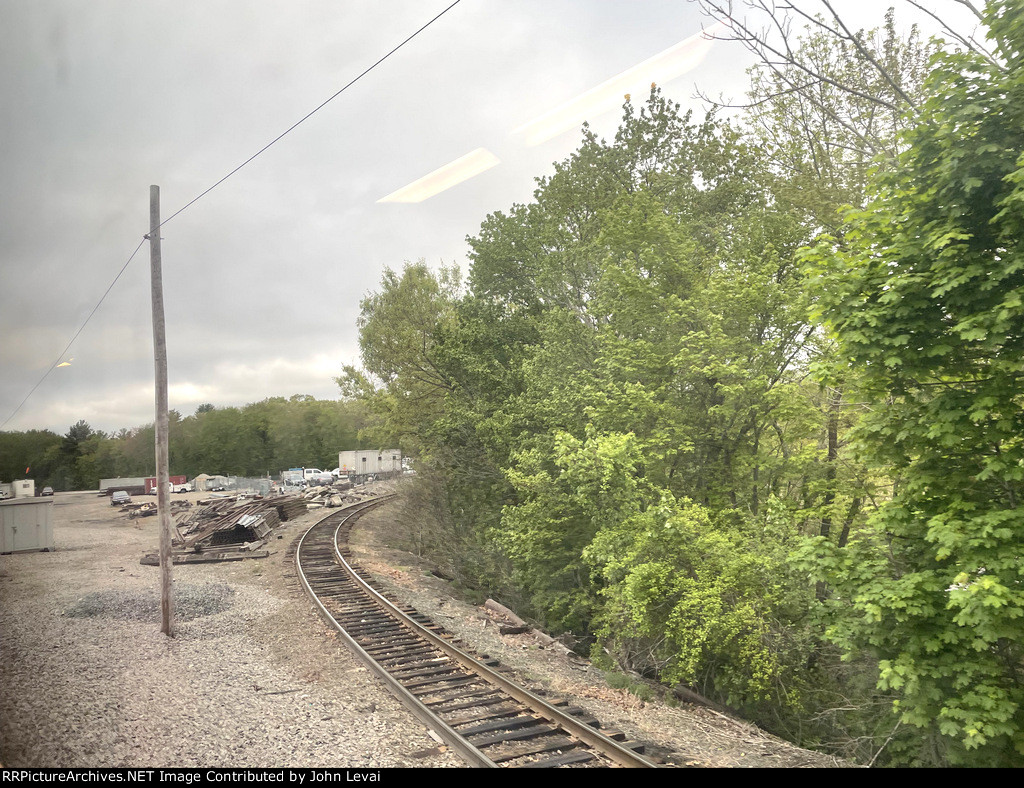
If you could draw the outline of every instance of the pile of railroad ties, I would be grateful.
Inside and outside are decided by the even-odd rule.
[[[172,563],[201,563],[266,557],[270,553],[264,547],[282,523],[299,517],[309,509],[327,506],[342,506],[364,499],[364,495],[353,493],[323,492],[313,490],[301,495],[278,495],[267,497],[244,495],[226,495],[200,500],[197,506],[180,511],[173,511],[175,532],[172,543]],[[159,565],[159,557],[156,553],[142,557],[141,564]]]

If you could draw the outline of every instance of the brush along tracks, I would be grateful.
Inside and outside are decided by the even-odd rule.
[[[640,755],[641,745],[613,740],[624,736],[615,732],[600,733],[596,721],[577,709],[555,707],[523,689],[495,670],[496,660],[475,655],[450,634],[413,609],[388,600],[350,565],[346,538],[354,522],[364,511],[389,499],[383,498],[357,504],[324,517],[296,542],[295,561],[299,580],[322,616],[413,713],[472,766],[551,767],[558,766],[623,767],[650,767],[655,765]]]

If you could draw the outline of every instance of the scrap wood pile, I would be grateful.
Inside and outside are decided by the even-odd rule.
[[[299,496],[290,495],[277,499],[277,504],[281,520],[285,521],[299,517],[307,511],[306,503],[304,499]]]
[[[172,543],[172,563],[192,563],[266,557],[270,552],[257,550],[264,545],[273,530],[283,522],[305,512],[305,502],[300,499],[296,502],[291,496],[268,498],[240,496],[216,497],[204,500],[194,510],[178,514],[175,523],[176,537]],[[159,557],[151,553],[141,560],[142,564],[159,565]]]
[[[268,535],[283,522],[293,519],[306,511],[305,501],[295,496],[282,496],[271,498],[246,498],[238,496],[202,500],[201,506],[177,519],[178,544],[185,549],[200,552],[207,548],[225,545],[253,549],[263,543]]]
[[[319,488],[301,495],[286,495],[267,498],[239,495],[213,497],[199,501],[197,506],[190,511],[177,513],[174,526],[176,531],[172,551],[172,562],[179,563],[236,560],[244,558],[269,556],[269,551],[258,549],[264,546],[271,534],[281,523],[301,516],[309,509],[324,506],[342,506],[365,499],[366,495],[340,494],[330,488]],[[150,554],[141,559],[143,564],[159,565],[158,556]]]

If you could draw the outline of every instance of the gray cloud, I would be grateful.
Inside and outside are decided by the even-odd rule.
[[[225,406],[298,393],[334,397],[341,364],[357,362],[356,319],[359,299],[378,285],[383,268],[422,258],[467,267],[465,239],[490,212],[530,199],[536,177],[576,148],[577,131],[528,149],[510,133],[519,125],[697,32],[702,21],[693,3],[666,1],[521,0],[501,3],[465,3],[302,126],[163,228],[163,259],[172,406],[188,414],[202,401]],[[0,28],[0,96],[4,104],[0,158],[0,273],[0,420],[5,419],[60,353],[147,230],[149,184],[160,184],[163,217],[171,215],[351,79],[445,5],[405,2],[219,0],[200,4],[114,0],[31,2],[6,3]],[[144,246],[70,351],[72,365],[54,370],[5,429],[50,428],[62,432],[79,418],[107,431],[153,421],[148,246]],[[480,146],[500,157],[502,164],[419,205],[378,204],[376,200]],[[746,83],[743,52],[719,43],[699,69],[664,86],[672,98],[692,104],[693,84],[738,96]],[[619,118],[614,111],[593,120],[598,131],[611,135]]]

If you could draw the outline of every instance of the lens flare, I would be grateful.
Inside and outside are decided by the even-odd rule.
[[[500,160],[491,152],[483,148],[479,148],[378,200],[377,203],[419,203],[459,184],[499,164]]]
[[[627,94],[641,94],[648,84],[663,84],[691,70],[700,64],[714,43],[713,34],[725,25],[719,22],[711,27],[638,64],[516,129],[513,134],[520,135],[528,146],[538,145],[566,131],[579,128],[583,122],[619,106]]]

